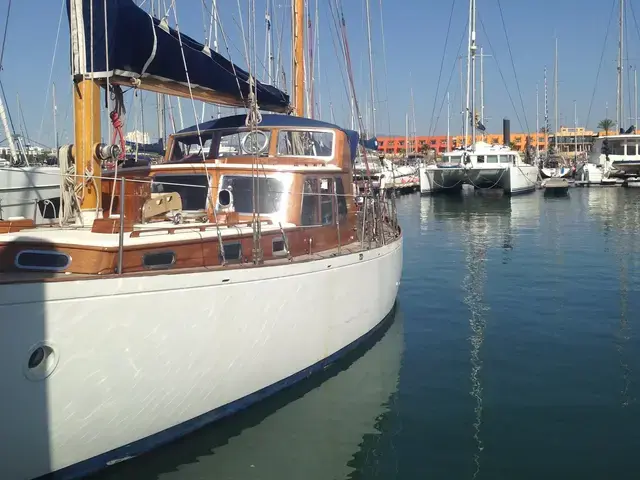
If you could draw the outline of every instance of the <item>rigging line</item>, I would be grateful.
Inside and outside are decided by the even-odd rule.
[[[460,55],[463,43],[467,33],[468,25],[464,30],[461,37],[455,59],[452,65],[447,84],[445,91],[448,91],[454,73],[458,62],[457,61]],[[446,99],[446,95],[443,96],[438,113],[436,118],[433,133],[430,129],[430,135],[434,134],[438,124]],[[454,95],[454,101],[457,94],[457,91]]]
[[[521,91],[519,84],[518,77],[516,71],[509,39],[503,14],[503,12],[500,0],[496,0],[499,8],[500,16],[507,45],[512,68],[520,101],[525,123],[526,129],[529,134],[531,133],[529,128],[528,123],[526,112]],[[520,125],[521,129],[524,126]]]
[[[430,136],[433,134],[434,126],[433,124],[436,106],[436,104],[440,89],[440,85],[444,66],[444,62],[449,40],[449,38],[451,31],[452,20],[455,6],[456,0],[453,0],[451,6],[446,35],[444,43],[443,52],[441,58],[437,82],[436,91],[432,108],[431,117],[428,131]]]
[[[606,48],[607,41],[609,34],[614,11],[618,0],[613,0],[608,22],[607,27],[606,33],[604,39],[601,53],[594,86],[592,93],[587,115],[585,124],[585,128],[588,126],[597,88],[599,78],[602,66],[604,56]]]
[[[239,19],[239,26],[243,41],[245,58],[250,70],[251,64],[251,59],[249,50],[249,46],[247,44],[247,35],[245,31],[243,18],[242,17],[242,11],[240,3],[240,0],[237,0],[238,13]],[[235,16],[232,15],[232,19],[233,17],[235,21]]]
[[[233,61],[231,53],[229,46],[229,42],[220,18],[217,3],[215,7],[216,11],[216,16],[217,24],[223,39],[225,45],[225,49],[228,56],[228,59],[231,65],[233,75],[236,80],[238,91],[243,101],[245,100],[235,68],[235,64]],[[236,50],[238,50],[237,46],[233,45]],[[171,0],[174,2],[176,0]]]
[[[173,10],[176,28],[185,74],[194,116],[197,120],[197,115],[190,77],[188,70],[182,37],[179,29],[177,11],[175,0],[172,0],[171,4]],[[215,202],[213,198],[212,188],[209,184],[207,187],[207,198],[211,203],[212,210],[214,218],[223,266],[226,262],[221,234],[215,206]],[[209,178],[209,174],[206,161],[200,128],[198,123],[196,123],[196,129],[206,177]]]
[[[496,64],[497,69],[505,87],[505,90],[507,94],[519,125],[521,129],[524,129],[522,122],[520,118],[512,96],[508,88],[508,86],[501,68],[497,58],[496,52],[492,45],[483,21],[481,15],[478,15],[478,19],[480,20],[480,24],[489,45],[490,51],[491,51]]]
[[[8,28],[12,1],[10,0],[8,1],[7,14],[5,24],[5,26],[3,36],[2,45],[0,49],[0,71],[2,70],[2,66],[4,54],[6,43]]]
[[[391,135],[391,130],[390,109],[388,105],[389,100],[388,81],[388,69],[387,65],[386,44],[385,36],[384,31],[384,23],[383,6],[382,4],[383,0],[379,0],[380,12],[380,25],[382,41],[383,55],[384,72],[385,78],[385,99],[387,103],[386,109],[387,117],[387,134]]]
[[[61,5],[56,36],[49,75],[46,89],[44,107],[42,111],[42,115],[38,135],[38,141],[41,142],[42,130],[43,130],[44,120],[47,110],[46,106],[49,100],[50,88],[52,81],[53,72],[59,39],[60,29],[61,31],[61,26],[66,0],[62,0]]]
[[[350,98],[352,94],[350,87],[345,76],[346,62],[346,55],[344,51],[344,46],[339,35],[336,15],[338,14],[334,10],[330,0],[329,1],[329,8],[334,24],[335,31],[330,32],[334,51],[339,62],[345,62],[344,69],[341,64],[339,69],[343,83],[345,91],[347,103],[351,106]],[[338,55],[336,43],[336,38],[333,37],[334,32],[337,38],[340,49],[342,55]],[[332,25],[329,21],[330,30]],[[350,112],[354,115],[355,115],[355,112]]]

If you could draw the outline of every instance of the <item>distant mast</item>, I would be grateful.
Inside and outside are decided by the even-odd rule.
[[[544,72],[544,119],[545,137],[547,153],[549,149],[549,122],[548,99],[547,75],[547,69],[545,65]]]
[[[624,65],[623,61],[624,47],[624,0],[619,0],[620,11],[619,14],[619,31],[618,54],[617,79],[616,119],[618,131],[623,128],[624,110],[624,98],[623,71]]]
[[[555,123],[554,142],[554,146],[557,152],[558,144],[558,139],[557,137],[559,129],[558,119],[559,121],[558,112],[558,75],[558,40],[556,36],[555,43],[555,59],[554,78],[554,109]]]
[[[471,145],[475,144],[475,123],[474,119],[475,99],[475,54],[476,46],[475,17],[475,0],[470,0],[469,5],[469,34],[468,38],[467,67],[466,101],[463,133],[465,146],[468,141],[468,130],[470,124],[471,126]]]

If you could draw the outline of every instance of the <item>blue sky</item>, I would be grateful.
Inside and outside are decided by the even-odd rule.
[[[609,117],[615,117],[617,40],[618,30],[616,5],[605,46],[607,22],[615,0],[586,0],[582,2],[500,0],[525,112],[524,116],[497,0],[476,0],[479,15],[477,41],[491,57],[485,59],[485,112],[488,131],[500,131],[503,117],[512,118],[512,130],[534,130],[536,123],[535,91],[539,84],[541,125],[543,116],[543,69],[548,68],[549,107],[550,121],[553,127],[553,81],[554,39],[557,34],[559,45],[559,100],[560,124],[573,125],[575,99],[579,124],[584,125],[592,102],[587,128],[593,128],[605,115],[605,104],[609,104]],[[454,68],[449,90],[452,104],[451,130],[457,134],[460,130],[460,85],[456,56],[467,22],[468,1],[464,0],[382,0],[387,66],[385,74],[382,36],[380,26],[380,0],[371,0],[376,99],[377,133],[405,133],[405,114],[411,114],[411,89],[413,89],[417,134],[446,133],[446,104],[438,122],[432,121],[433,105],[437,116],[444,97],[450,74]],[[54,49],[63,0],[13,0],[1,77],[14,123],[18,127],[20,113],[16,98],[18,94],[29,138],[49,145],[53,143],[52,103],[49,79],[56,84],[59,128],[62,142],[71,142],[72,113],[69,68],[69,30],[65,9],[59,32],[58,46]],[[336,40],[327,0],[318,0],[320,47],[317,53],[321,64],[318,84],[323,120],[331,120],[331,110],[336,123],[348,126],[350,121],[348,101],[334,45]],[[344,6],[358,99],[364,113],[370,94],[364,0],[341,0]],[[243,11],[242,22],[247,30],[249,0],[218,0],[221,18],[233,61],[245,66],[238,2]],[[202,0],[176,0],[180,31],[204,41]],[[277,6],[276,24],[282,31],[282,62],[289,80],[289,0],[273,0]],[[640,38],[631,9],[627,7],[627,65],[640,64]],[[257,40],[256,55],[262,64],[264,55],[264,13],[266,0],[255,0],[258,14],[256,22]],[[155,95],[145,95],[144,100],[145,130],[156,136]],[[436,88],[452,4],[453,17],[438,96]],[[142,126],[137,108],[128,108],[127,130]],[[183,99],[182,106],[185,125],[194,122],[193,106]],[[0,20],[6,18],[8,0],[0,0]],[[605,50],[595,95],[594,88],[603,45]],[[633,92],[633,77],[625,76],[627,94]],[[511,94],[517,109],[517,116],[506,91]],[[466,36],[460,53],[466,55]],[[206,116],[210,117],[214,110],[207,106]],[[626,113],[633,113],[627,100]],[[640,6],[635,17],[640,21]],[[314,9],[316,0],[308,0]],[[205,0],[208,9],[212,0]]]

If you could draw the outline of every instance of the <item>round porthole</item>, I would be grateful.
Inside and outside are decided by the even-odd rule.
[[[31,380],[43,380],[53,373],[59,361],[59,357],[52,345],[44,342],[35,345],[29,350],[23,370],[26,377]]]

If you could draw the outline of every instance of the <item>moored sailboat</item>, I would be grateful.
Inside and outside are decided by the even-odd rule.
[[[4,479],[33,478],[55,472],[61,478],[77,477],[138,455],[243,408],[325,367],[373,333],[394,306],[402,268],[402,235],[396,221],[393,201],[367,194],[358,206],[351,192],[358,133],[304,117],[259,113],[258,108],[283,113],[290,109],[288,95],[260,82],[216,53],[141,10],[130,0],[69,0],[74,85],[75,145],[61,148],[63,217],[61,227],[41,227],[28,218],[0,222],[0,347],[4,385],[8,392],[0,418],[0,476]],[[117,100],[110,118],[118,120],[119,85],[249,109],[248,116],[233,116],[198,124],[170,137],[164,163],[121,168],[101,173],[102,163],[121,157],[120,144],[100,144],[101,88],[108,88]],[[303,1],[295,0],[296,59],[302,59]],[[295,111],[303,113],[303,61],[296,61]],[[353,295],[353,286],[376,295]]]

